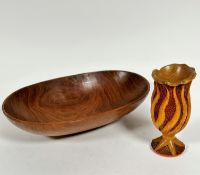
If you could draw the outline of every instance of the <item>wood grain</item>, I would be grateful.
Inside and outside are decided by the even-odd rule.
[[[185,147],[184,143],[183,143],[174,136],[183,129],[187,124],[190,117],[191,108],[190,95],[190,90],[191,82],[186,84],[182,84],[177,86],[171,86],[154,82],[154,92],[152,96],[152,101],[151,112],[152,120],[155,126],[162,132],[163,136],[153,140],[151,144],[153,149],[158,153],[162,155],[169,156],[176,156],[180,154],[184,151]]]
[[[30,132],[50,136],[58,136],[71,134],[88,130],[105,125],[117,120],[137,107],[142,102],[149,91],[149,84],[147,80],[138,74],[124,71],[101,71],[97,72],[87,73],[69,76],[51,80],[39,83],[20,89],[9,96],[3,103],[3,111],[10,121],[18,127]]]
[[[152,74],[154,81],[154,89],[151,100],[151,114],[152,120],[156,128],[160,130],[162,134],[162,136],[152,140],[151,145],[154,151],[159,154],[165,156],[169,156],[171,157],[180,155],[185,149],[185,144],[175,137],[177,133],[184,129],[187,124],[190,117],[191,111],[190,88],[192,81],[196,75],[195,69],[185,64],[173,64],[162,67],[160,70],[153,70]]]

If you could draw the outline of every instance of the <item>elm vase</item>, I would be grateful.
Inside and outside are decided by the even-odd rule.
[[[155,126],[162,134],[162,136],[152,140],[151,145],[152,149],[157,153],[161,155],[171,157],[179,155],[185,150],[185,144],[175,137],[175,134],[181,131],[187,124],[190,117],[191,109],[190,92],[190,88],[192,81],[196,75],[195,69],[184,64],[172,64],[161,68],[160,70],[153,70],[152,75],[154,82],[154,89],[151,100],[151,117],[153,122]]]

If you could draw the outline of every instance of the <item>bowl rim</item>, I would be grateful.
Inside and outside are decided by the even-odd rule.
[[[133,104],[137,104],[140,101],[145,99],[148,94],[150,90],[150,84],[148,80],[146,78],[139,74],[134,72],[122,70],[102,70],[98,71],[93,71],[82,73],[74,74],[51,79],[38,82],[39,83],[30,84],[32,85],[25,86],[13,92],[5,98],[2,104],[2,110],[4,114],[9,120],[22,123],[31,124],[43,125],[55,123],[58,124],[69,123],[69,121],[56,121],[44,122],[32,121],[24,120],[14,117],[8,113],[5,109],[5,104],[9,98],[19,91],[32,86],[36,85],[40,83],[43,83],[60,79],[68,77],[77,76],[81,75],[98,73],[105,72],[123,72],[127,73],[132,74],[141,78],[146,82],[147,88],[144,94],[143,94],[138,98],[127,103],[121,106],[111,109],[112,110],[102,112],[102,114],[113,111],[121,109]],[[86,120],[88,118],[82,118]],[[80,121],[85,121],[83,120],[77,120]],[[100,114],[95,114],[98,115]],[[91,114],[90,116],[92,116]]]

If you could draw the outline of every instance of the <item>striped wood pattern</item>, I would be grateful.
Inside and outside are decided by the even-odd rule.
[[[175,156],[183,152],[185,147],[183,143],[176,138],[175,139],[175,134],[181,131],[186,125],[189,119],[191,111],[190,90],[191,82],[189,83],[176,86],[171,86],[164,84],[159,84],[158,82],[154,82],[154,90],[152,95],[151,104],[151,114],[152,120],[155,126],[162,132],[163,136],[153,140],[152,145],[153,149],[160,154],[170,156]]]

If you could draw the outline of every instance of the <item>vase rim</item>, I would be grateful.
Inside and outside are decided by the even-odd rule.
[[[158,70],[159,69],[154,69],[152,72],[152,76],[155,81],[161,84],[166,84],[170,86],[177,86],[182,84],[186,84],[190,82],[196,77],[196,73],[195,68],[189,66],[185,64],[170,64],[163,67]]]

